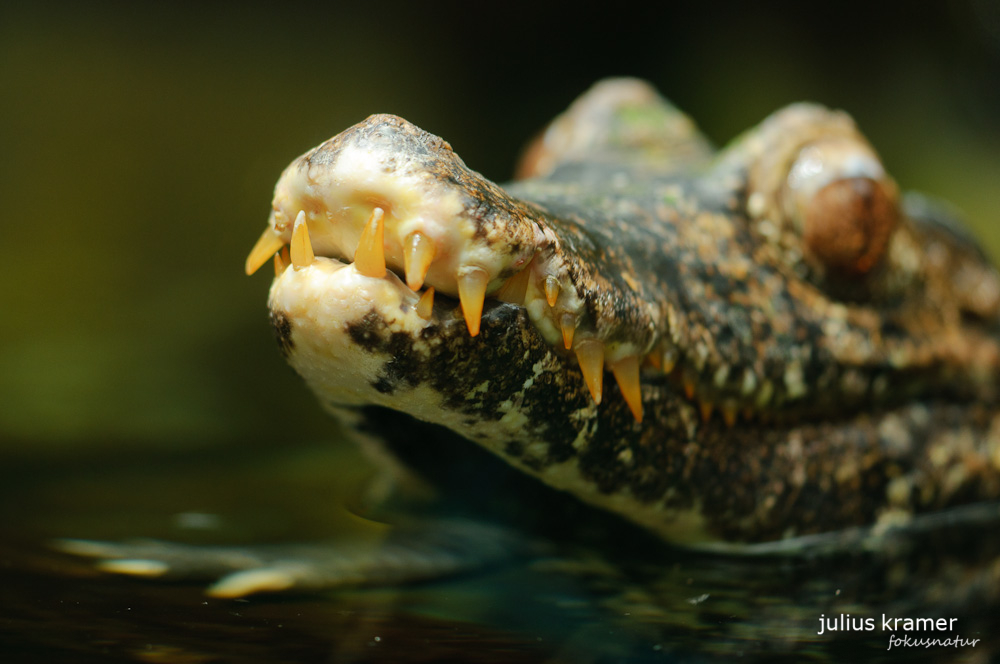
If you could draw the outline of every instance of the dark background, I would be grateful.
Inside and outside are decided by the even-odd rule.
[[[586,14],[569,4],[377,3],[182,4],[42,3],[0,9],[0,179],[3,305],[0,315],[0,442],[6,451],[59,453],[69,446],[193,445],[268,439],[278,443],[331,436],[329,424],[275,350],[264,309],[269,267],[250,279],[242,274],[243,259],[265,225],[273,185],[282,168],[300,153],[374,112],[394,112],[447,139],[470,166],[499,181],[507,179],[522,143],[596,79],[611,75],[644,76],[695,119],[718,145],[793,100],[813,100],[851,111],[901,185],[940,195],[960,207],[993,256],[1000,255],[1000,11],[992,0],[968,0],[943,3],[659,3],[654,6],[613,3]]]

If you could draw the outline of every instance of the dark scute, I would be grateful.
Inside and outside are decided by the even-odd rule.
[[[382,345],[380,332],[385,326],[384,322],[381,317],[373,308],[359,322],[351,322],[347,324],[347,331],[353,342],[361,348],[369,352],[374,352]]]

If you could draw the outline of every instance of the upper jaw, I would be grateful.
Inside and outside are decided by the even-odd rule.
[[[351,128],[298,158],[284,171],[275,188],[272,213],[261,252],[252,252],[247,269],[255,269],[266,260],[276,242],[290,243],[298,215],[303,212],[315,254],[355,261],[367,226],[374,212],[380,209],[383,261],[388,268],[405,275],[410,288],[419,289],[425,280],[444,293],[458,297],[461,278],[471,271],[483,271],[488,293],[497,290],[505,279],[528,263],[543,239],[537,227],[524,215],[519,215],[513,202],[506,211],[492,201],[478,201],[472,192],[489,189],[492,195],[502,191],[466,167],[445,142],[394,116],[376,115]]]

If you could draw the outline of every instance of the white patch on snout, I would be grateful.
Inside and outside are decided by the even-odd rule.
[[[353,267],[332,259],[318,257],[308,268],[287,270],[273,281],[269,299],[269,308],[286,316],[290,323],[293,346],[288,361],[324,403],[355,405],[377,402],[386,398],[370,385],[378,379],[388,356],[363,351],[347,330],[350,324],[360,324],[373,310],[391,332],[404,332],[414,338],[430,323],[417,315],[415,309],[419,296],[404,285],[389,271],[384,278],[375,279],[362,275]]]

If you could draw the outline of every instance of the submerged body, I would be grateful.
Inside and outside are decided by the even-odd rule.
[[[250,273],[278,251],[268,308],[283,353],[328,410],[354,424],[376,429],[384,408],[442,426],[555,488],[624,518],[670,542],[734,550],[860,527],[899,526],[920,515],[1000,497],[1000,424],[997,396],[1000,361],[1000,280],[990,262],[947,213],[920,197],[901,197],[873,151],[846,115],[806,104],[785,108],[716,155],[684,116],[637,80],[600,82],[563,114],[527,152],[518,181],[501,188],[465,166],[447,143],[394,116],[373,116],[293,161],[277,184],[271,221],[247,262]]]

